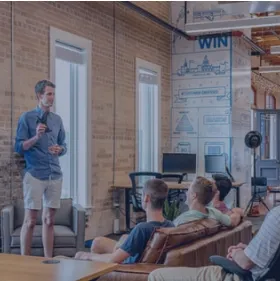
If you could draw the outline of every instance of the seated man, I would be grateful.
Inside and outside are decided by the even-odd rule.
[[[232,183],[230,179],[226,178],[224,179],[219,179],[215,180],[215,183],[217,187],[217,190],[215,194],[212,202],[212,206],[220,211],[225,214],[231,215],[234,212],[239,213],[242,217],[243,215],[243,210],[240,208],[234,208],[230,210],[226,205],[224,202],[225,197],[227,196],[230,191],[232,187]]]
[[[227,258],[234,261],[242,268],[246,270],[250,270],[254,280],[260,276],[266,269],[270,261],[273,259],[280,244],[280,206],[277,206],[268,213],[260,229],[256,235],[247,246],[241,243],[235,246],[229,246]],[[231,274],[227,274],[218,266],[205,266],[207,267],[193,268],[184,267],[178,268],[166,268],[153,271],[149,276],[148,281],[197,281],[239,281],[239,277]]]
[[[147,222],[143,222],[136,225],[127,237],[123,237],[125,241],[121,241],[119,243],[107,238],[97,239],[98,243],[93,242],[92,253],[82,252],[78,252],[75,257],[76,259],[80,259],[120,263],[129,263],[129,264],[138,262],[155,228],[166,227],[174,227],[173,223],[165,219],[163,215],[163,206],[168,194],[168,187],[165,182],[159,179],[151,179],[146,182],[143,188],[142,195],[142,207],[146,212]]]
[[[178,216],[174,221],[175,226],[177,226],[189,222],[205,218],[215,219],[225,226],[235,226],[239,224],[241,219],[240,214],[233,211],[232,215],[227,215],[222,213],[218,210],[214,208],[206,206],[212,201],[217,189],[215,183],[203,177],[197,177],[192,183],[187,193],[187,202],[189,207],[189,211],[187,211]]]

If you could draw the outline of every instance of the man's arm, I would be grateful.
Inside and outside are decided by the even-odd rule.
[[[234,227],[238,225],[241,219],[240,215],[237,213],[233,212],[232,214],[228,215],[229,214],[224,214],[220,211],[214,208],[211,208],[214,212],[216,219],[222,224],[229,227],[231,226]]]
[[[255,265],[245,254],[243,249],[239,248],[237,249],[232,250],[232,255],[231,253],[232,259],[232,260],[238,264],[242,269],[246,270],[250,270]]]
[[[237,226],[240,222],[241,221],[241,217],[240,213],[233,211],[231,215],[230,213],[230,218],[232,228],[233,227]]]
[[[62,156],[66,154],[67,152],[67,146],[65,140],[65,130],[61,119],[61,124],[57,142],[58,144],[62,149],[59,155],[60,156]]]
[[[15,147],[15,151],[20,154],[23,155],[23,152],[30,149],[38,140],[38,136],[36,135],[33,137],[29,139],[28,125],[27,125],[25,117],[25,114],[23,114],[20,118],[18,122],[17,133],[16,131]]]
[[[101,261],[111,263],[116,263],[120,264],[121,263],[130,256],[130,254],[121,249],[119,249],[114,252],[115,253],[109,254],[91,254],[91,260],[96,261]]]
[[[90,260],[94,261],[98,261],[110,263],[116,263],[120,264],[121,263],[131,255],[125,251],[121,249],[119,249],[114,252],[115,253],[107,254],[99,254],[84,252],[78,252],[75,257],[75,259]]]

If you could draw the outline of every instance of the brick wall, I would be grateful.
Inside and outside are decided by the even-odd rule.
[[[134,12],[125,8],[120,4],[116,4],[116,74],[116,104],[114,104],[114,35],[113,2],[51,2],[13,2],[14,8],[14,60],[13,83],[11,83],[11,2],[0,2],[0,67],[1,71],[0,82],[0,177],[0,207],[9,203],[11,199],[21,197],[21,178],[19,173],[22,165],[12,157],[13,166],[10,165],[12,152],[11,139],[11,133],[14,136],[18,118],[21,113],[34,107],[36,103],[33,88],[38,79],[49,78],[49,28],[52,26],[83,37],[92,40],[92,98],[93,158],[92,181],[94,211],[89,223],[87,237],[101,235],[112,232],[114,213],[112,206],[112,197],[109,187],[112,183],[114,173],[116,181],[120,181],[134,168],[135,156],[135,58],[138,57],[162,66],[162,98],[161,102],[162,122],[162,150],[169,151],[170,84],[171,48],[171,37],[169,32]],[[169,2],[137,2],[136,4],[167,21],[169,17]],[[114,106],[116,110],[116,134],[114,143],[113,129],[114,119],[113,112]],[[113,172],[113,150],[114,144],[116,149],[116,166]],[[13,86],[14,92],[10,94]]]

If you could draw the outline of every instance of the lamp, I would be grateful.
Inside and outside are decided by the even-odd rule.
[[[257,192],[256,185],[256,150],[260,145],[262,141],[262,137],[260,133],[257,131],[251,131],[247,133],[245,137],[245,145],[249,148],[253,149],[253,175],[253,179],[254,191],[252,196],[245,210],[244,214],[246,214],[248,209],[249,209],[249,213],[250,213],[253,206],[253,203],[257,201],[263,204],[267,209],[269,212],[269,209],[266,204]]]

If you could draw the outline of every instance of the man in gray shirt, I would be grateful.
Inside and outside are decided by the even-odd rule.
[[[252,276],[254,280],[263,273],[269,263],[275,255],[280,243],[280,206],[277,206],[268,213],[260,229],[255,237],[251,241],[248,246],[241,243],[235,246],[229,246],[227,258],[234,261],[242,268],[246,270],[250,270],[252,272]],[[149,276],[148,280],[151,281],[228,281],[238,281],[240,280],[238,276],[224,273],[221,267],[217,266],[206,266],[208,267],[192,268],[184,267],[159,269],[152,272]]]

